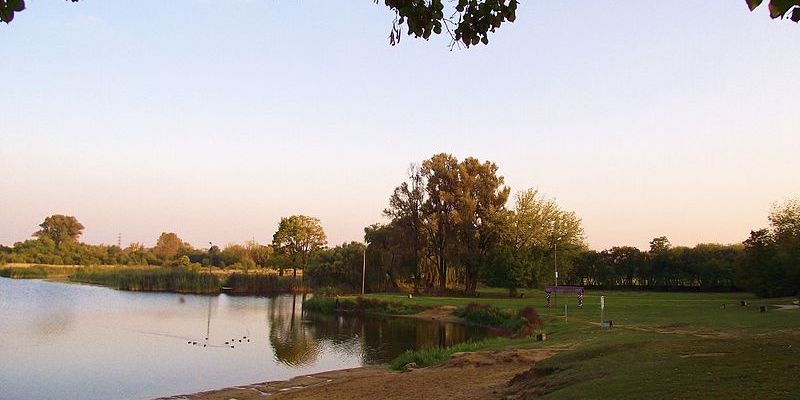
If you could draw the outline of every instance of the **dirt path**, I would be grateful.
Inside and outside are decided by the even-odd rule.
[[[401,372],[390,371],[384,367],[368,367],[328,372],[295,378],[288,381],[269,382],[189,395],[175,396],[168,399],[215,400],[239,400],[262,399],[266,396],[277,399],[312,399],[329,400],[352,399],[409,399],[414,398],[431,399],[435,398],[458,399],[489,399],[502,397],[510,381],[513,377],[530,369],[535,362],[542,360],[564,349],[517,349],[513,350],[492,351],[457,354],[440,366]]]
[[[439,307],[431,308],[418,313],[404,316],[417,319],[438,321],[442,322],[465,323],[467,322],[463,319],[452,314],[458,308],[454,306],[441,306]]]

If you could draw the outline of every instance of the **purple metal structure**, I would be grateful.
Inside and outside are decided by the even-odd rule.
[[[554,293],[576,293],[578,300],[578,307],[582,307],[583,303],[583,296],[585,292],[584,287],[578,286],[548,286],[544,289],[546,297],[546,307],[551,307],[551,295]]]

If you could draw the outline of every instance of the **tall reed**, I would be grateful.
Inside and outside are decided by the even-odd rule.
[[[110,269],[106,268],[96,268],[88,267],[79,269],[68,278],[72,281],[95,284],[131,291],[173,292],[180,293],[209,294],[220,293],[220,281],[216,276],[201,273],[185,268],[133,268],[119,267]]]
[[[3,277],[15,279],[42,279],[47,278],[48,274],[44,267],[39,265],[31,267],[10,267],[0,268],[0,277]]]

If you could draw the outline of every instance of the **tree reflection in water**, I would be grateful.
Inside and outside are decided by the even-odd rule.
[[[304,293],[298,305],[297,294],[290,296],[282,296],[274,298],[269,304],[269,338],[274,351],[275,360],[290,366],[302,366],[315,363],[320,351],[320,342],[316,337],[314,329],[308,325],[303,323],[302,300],[306,298]],[[292,304],[290,313],[285,313],[286,304],[290,300]],[[299,306],[301,312],[297,312]]]
[[[443,347],[449,346],[462,342],[479,340],[489,336],[488,332],[483,328],[398,317],[367,317],[349,314],[332,315],[309,312],[304,313],[302,309],[302,299],[295,295],[277,297],[270,302],[269,318],[270,322],[270,339],[276,360],[291,366],[302,366],[315,362],[322,349],[328,347],[349,357],[358,356],[364,364],[374,364],[387,363],[406,350],[438,346]],[[285,313],[289,305],[284,303],[292,302],[291,313]]]

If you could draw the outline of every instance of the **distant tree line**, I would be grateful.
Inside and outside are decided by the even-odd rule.
[[[462,291],[474,295],[479,284],[507,288],[512,296],[518,288],[552,286],[557,266],[559,283],[597,288],[622,289],[719,291],[747,290],[764,297],[788,296],[800,293],[800,198],[772,206],[768,228],[756,230],[741,245],[699,244],[693,247],[673,247],[665,236],[653,238],[647,251],[624,245],[597,252],[587,248],[580,219],[574,212],[562,210],[555,201],[531,189],[520,191],[509,202],[510,192],[494,163],[468,158],[460,161],[448,154],[438,154],[409,169],[407,179],[394,189],[384,214],[389,221],[365,227],[365,243],[351,242],[328,248],[326,235],[318,218],[299,215],[282,218],[270,244],[251,242],[198,249],[183,241],[176,233],[163,232],[151,249],[135,242],[124,248],[112,245],[92,245],[78,242],[84,228],[74,216],[49,215],[30,239],[8,247],[0,246],[0,263],[151,265],[249,269],[272,268],[282,275],[287,268],[297,278],[299,269],[307,286],[351,293],[360,291],[363,277],[368,291],[412,290],[418,292]]]
[[[53,215],[46,218],[34,234],[35,238],[16,243],[11,247],[0,246],[0,263],[25,263],[67,265],[127,265],[184,266],[230,268],[246,270],[258,268],[275,268],[282,276],[285,269],[301,268],[306,259],[322,247],[325,239],[318,220],[302,216],[293,216],[282,220],[274,243],[266,244],[250,241],[243,244],[229,244],[223,248],[213,245],[204,249],[196,248],[181,239],[175,232],[161,232],[154,247],[147,247],[140,243],[132,243],[125,247],[103,244],[95,245],[78,242],[84,227],[74,216]],[[292,250],[285,241],[296,236],[303,240],[299,249]],[[306,224],[287,232],[286,223],[299,220]],[[313,233],[311,242],[307,241],[309,228]]]
[[[564,275],[566,282],[586,286],[608,288],[634,288],[664,290],[693,290],[712,291],[747,290],[764,297],[790,296],[800,294],[800,199],[774,205],[769,217],[770,227],[750,232],[750,237],[741,244],[728,245],[712,244],[699,244],[693,247],[672,247],[665,236],[651,240],[649,250],[644,252],[634,247],[615,247],[600,252],[584,251],[573,261],[574,268]]]
[[[620,246],[601,251],[588,250],[580,253],[573,263],[574,267],[564,273],[564,283],[599,288],[619,288],[661,290],[690,290],[719,291],[740,290],[744,288],[743,261],[744,245],[699,244],[693,247],[672,247],[666,237],[659,237],[651,241],[649,250],[643,251],[631,246]]]

